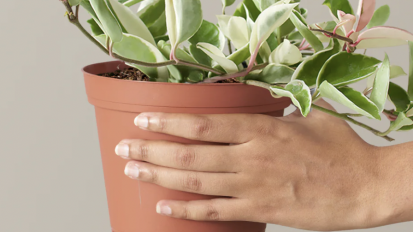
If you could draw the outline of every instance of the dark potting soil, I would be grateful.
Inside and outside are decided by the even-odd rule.
[[[144,81],[149,81],[149,80],[148,76],[139,70],[135,68],[126,68],[128,69],[121,70],[117,70],[114,72],[98,75],[101,76],[112,78],[125,80]]]
[[[112,78],[124,80],[141,81],[149,81],[149,77],[138,69],[132,67],[122,70],[117,70],[114,72],[106,73],[98,75],[100,76]],[[226,80],[216,82],[218,83],[239,83],[241,82],[236,79],[228,79]]]

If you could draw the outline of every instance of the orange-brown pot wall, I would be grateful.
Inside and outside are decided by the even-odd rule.
[[[276,116],[283,116],[284,109],[291,104],[288,99],[274,99],[267,90],[241,84],[184,84],[141,82],[121,80],[97,76],[97,74],[115,71],[126,66],[120,62],[108,62],[87,66],[84,70],[85,83],[89,102],[95,106],[104,174],[111,223],[113,232],[264,232],[266,225],[258,223],[244,222],[197,222],[174,219],[158,215],[155,210],[157,201],[165,199],[172,200],[190,200],[211,199],[212,197],[181,192],[167,189],[154,185],[132,180],[125,176],[124,169],[127,162],[115,155],[114,150],[117,144],[123,139],[165,140],[182,143],[201,143],[171,136],[144,131],[137,128],[133,123],[134,119],[140,112],[190,113],[195,114],[232,114],[237,113],[266,114]]]

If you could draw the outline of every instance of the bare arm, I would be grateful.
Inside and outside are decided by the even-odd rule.
[[[413,220],[413,142],[387,147],[379,148],[380,158],[380,174],[379,178],[382,183],[380,191],[381,199],[379,199],[383,204],[378,208],[383,214],[384,219],[383,222],[384,225],[402,222],[411,221]]]

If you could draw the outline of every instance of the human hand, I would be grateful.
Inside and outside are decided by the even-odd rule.
[[[157,212],[164,215],[182,219],[208,221],[248,221],[270,223],[310,230],[326,231],[373,227],[386,224],[389,215],[385,213],[386,207],[379,207],[378,202],[384,199],[379,193],[382,188],[380,179],[381,161],[378,148],[372,146],[363,141],[344,121],[315,110],[306,119],[297,112],[283,118],[275,118],[263,115],[197,115],[154,113],[143,113],[136,118],[135,123],[142,129],[176,136],[194,140],[229,144],[233,145],[187,145],[161,141],[123,140],[116,149],[116,153],[124,158],[134,160],[128,163],[125,172],[131,178],[156,184],[167,188],[206,195],[232,197],[209,200],[188,202],[165,200],[158,203]],[[325,101],[319,101],[320,106],[331,108]]]

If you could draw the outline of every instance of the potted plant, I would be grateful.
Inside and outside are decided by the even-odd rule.
[[[407,75],[400,66],[392,65],[386,54],[382,61],[365,54],[368,48],[408,45],[413,60],[413,34],[401,29],[383,26],[389,17],[390,8],[386,5],[376,9],[375,0],[360,0],[358,11],[355,13],[347,0],[327,0],[323,3],[331,9],[332,20],[311,25],[306,22],[307,11],[299,6],[299,0],[243,0],[233,15],[225,15],[225,8],[233,4],[236,0],[222,0],[223,14],[219,16],[217,25],[203,19],[201,0],[61,0],[66,9],[69,21],[79,28],[82,33],[104,52],[119,61],[91,65],[84,68],[85,83],[89,101],[95,106],[112,228],[114,232],[158,231],[179,232],[199,231],[204,232],[260,232],[265,231],[265,224],[245,222],[196,222],[179,220],[158,216],[155,211],[156,202],[163,199],[180,200],[208,199],[212,197],[179,192],[144,183],[137,183],[124,176],[123,171],[126,161],[114,156],[113,148],[124,138],[155,140],[166,140],[183,143],[201,143],[135,129],[132,121],[139,112],[157,112],[207,114],[249,113],[282,116],[285,108],[293,103],[306,117],[312,109],[319,110],[360,126],[385,139],[392,141],[388,133],[413,129],[413,65],[411,65],[408,90],[391,82],[392,78]],[[356,120],[357,116],[380,120],[383,114],[391,120],[389,130],[381,132]],[[312,104],[322,97],[328,98],[349,107],[349,113],[337,113]],[[79,10],[82,6],[90,15],[91,34],[79,23]],[[348,85],[367,79],[367,85],[364,91],[357,91]],[[394,105],[394,109],[388,110],[384,107],[388,98]],[[138,12],[133,12],[130,7],[140,3]],[[229,47],[229,54],[224,54],[224,46]]]

